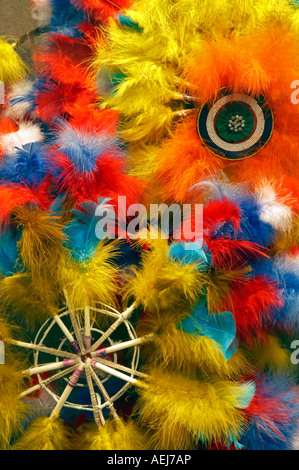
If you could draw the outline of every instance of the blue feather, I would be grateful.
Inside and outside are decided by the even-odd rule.
[[[8,156],[3,159],[0,168],[0,180],[8,182],[24,184],[39,184],[44,179],[47,174],[47,165],[45,156],[47,152],[47,146],[39,142],[34,142],[23,146],[23,148],[18,148],[16,153],[13,158]]]
[[[280,374],[272,376],[264,374],[260,378],[261,385],[257,380],[257,390],[261,387],[262,397],[271,403],[271,398],[276,405],[273,415],[271,417],[271,411],[265,403],[265,408],[263,411],[263,416],[256,416],[250,421],[247,433],[240,438],[240,443],[244,446],[246,450],[292,450],[298,428],[299,410],[298,389],[295,384],[290,378]],[[280,411],[282,414],[279,420]],[[279,403],[277,407],[277,400]]]
[[[71,0],[51,0],[52,11],[52,15],[50,21],[50,27],[59,27],[61,32],[61,26],[63,26],[72,34],[74,34],[73,27],[80,24],[89,18],[87,14],[75,7]],[[65,34],[66,30],[62,30],[61,34]]]
[[[100,241],[97,235],[97,225],[99,221],[99,217],[95,215],[97,207],[100,206],[108,211],[108,215],[111,215],[111,219],[115,215],[113,206],[107,204],[110,199],[103,199],[98,201],[98,204],[92,201],[85,202],[80,205],[80,209],[73,209],[71,212],[76,216],[65,226],[64,231],[68,239],[65,246],[70,249],[73,257],[80,262],[86,261],[93,256]]]
[[[276,309],[276,313],[274,319],[274,326],[286,328],[288,330],[295,331],[299,331],[299,320],[298,316],[299,310],[299,268],[297,264],[281,260],[265,259],[267,260],[260,261],[253,266],[253,275],[263,275],[269,279],[277,283],[282,293],[284,302],[284,307]]]
[[[25,185],[37,185],[43,181],[48,173],[46,160],[47,146],[39,142],[23,145],[23,148],[18,148],[15,155],[11,158],[8,154],[2,161],[0,167],[0,182],[4,182],[17,183]]]
[[[229,360],[237,350],[238,346],[238,343],[236,339],[236,325],[234,317],[231,312],[224,312],[212,314],[208,312],[206,300],[203,300],[195,306],[190,314],[179,323],[178,328],[191,335],[198,336],[206,336],[217,343],[226,360]]]
[[[238,194],[234,193],[233,202],[238,204],[241,214],[240,228],[236,234],[232,223],[228,222],[222,224],[214,230],[213,238],[217,238],[226,236],[230,238],[253,242],[267,248],[273,243],[276,232],[271,225],[261,220],[261,207],[253,196],[248,195],[242,191]]]
[[[171,245],[168,250],[168,255],[169,259],[177,262],[181,262],[184,264],[198,264],[198,269],[206,269],[210,265],[211,261],[211,256],[209,252],[207,253],[200,248],[198,246],[196,243],[188,242],[176,242]]]
[[[98,157],[109,151],[114,151],[118,144],[117,140],[107,135],[80,131],[72,127],[66,122],[61,123],[61,129],[55,141],[55,144],[58,148],[60,152],[67,155],[77,168],[77,170],[83,173],[87,172],[90,173],[95,169]],[[57,176],[54,168],[54,176]]]
[[[16,232],[11,228],[8,228],[5,232],[1,232],[0,237],[0,268],[1,274],[5,277],[15,274],[17,271],[16,266],[19,255],[17,244],[21,237],[21,234]]]

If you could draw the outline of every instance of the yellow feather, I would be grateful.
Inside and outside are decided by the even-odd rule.
[[[81,426],[78,431],[78,435],[75,441],[75,449],[80,450],[140,450],[144,448],[145,444],[145,438],[142,432],[135,422],[131,420],[127,422],[121,420],[108,419],[104,426],[99,428],[94,424],[89,423]]]
[[[29,327],[34,327],[37,320],[42,321],[49,317],[49,313],[57,301],[56,297],[57,293],[49,292],[49,289],[37,290],[30,273],[20,273],[4,278],[0,282],[0,300],[3,307],[12,309],[14,315],[21,315],[22,319],[24,319]]]
[[[184,305],[188,305],[198,297],[203,291],[203,287],[207,281],[207,275],[198,269],[201,265],[200,263],[188,264],[178,263],[170,261],[167,256],[168,240],[148,240],[153,244],[153,249],[143,254],[142,264],[140,269],[134,268],[132,270],[134,274],[128,278],[128,282],[125,288],[125,294],[126,298],[134,297],[137,302],[147,309],[156,311],[161,310],[172,310]]]
[[[21,363],[6,355],[6,363],[0,366],[0,449],[8,449],[9,447],[11,438],[21,432],[22,428],[22,423],[25,423],[28,417],[29,407],[19,399],[19,395],[22,391],[23,377],[21,373],[22,367]]]
[[[39,417],[33,422],[18,441],[13,445],[12,450],[69,450],[71,447],[71,439],[72,435],[71,428],[64,425],[64,422],[59,418],[52,420],[47,417]]]
[[[111,306],[115,304],[118,287],[117,285],[119,273],[119,269],[114,261],[118,252],[119,242],[105,243],[104,241],[99,243],[95,253],[91,259],[83,263],[78,263],[69,256],[65,255],[60,261],[58,267],[58,279],[61,290],[66,291],[71,304],[74,308],[81,308],[87,305],[92,306],[97,302],[105,303]]]
[[[204,374],[207,378],[214,376],[223,379],[239,379],[243,376],[248,375],[252,372],[252,368],[249,364],[241,348],[227,361],[223,355],[216,342],[204,336],[196,336],[188,334],[180,330],[176,326],[180,319],[184,318],[186,314],[177,315],[172,312],[164,312],[159,316],[155,315],[151,316],[147,314],[145,318],[141,323],[142,334],[150,333],[155,333],[154,342],[143,348],[143,356],[147,362],[156,367],[163,368],[171,368],[173,371],[194,376],[198,373]]]
[[[58,261],[62,253],[63,248],[62,243],[66,238],[63,231],[63,226],[60,221],[59,217],[33,206],[23,206],[16,209],[14,213],[19,227],[22,227],[22,236],[18,246],[23,263],[31,272],[35,283],[40,281],[53,282]]]
[[[25,77],[27,73],[27,68],[26,66],[15,50],[15,48],[4,39],[0,37],[0,80],[6,84],[10,84],[19,80]]]
[[[286,349],[282,347],[278,338],[268,335],[264,341],[254,347],[252,347],[248,353],[256,364],[259,369],[267,369],[285,371],[290,370],[292,366],[290,359],[290,352]]]
[[[137,403],[137,410],[139,422],[148,427],[151,434],[149,445],[153,448],[164,450],[179,450],[190,449],[200,441],[207,443],[220,442],[227,446],[231,438],[238,439],[246,422],[245,416],[240,409],[242,395],[247,392],[247,385],[234,382],[226,382],[222,381],[210,383],[195,380],[175,374],[170,374],[160,370],[150,370],[151,380],[148,387],[139,391],[140,397]]]

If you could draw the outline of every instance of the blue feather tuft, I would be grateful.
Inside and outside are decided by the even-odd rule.
[[[4,232],[1,232],[0,237],[0,270],[3,277],[7,277],[12,275],[17,272],[16,266],[19,255],[17,244],[21,237],[21,233],[16,233],[11,227]]]
[[[66,30],[73,34],[73,27],[78,25],[84,22],[89,16],[82,11],[76,8],[71,0],[51,0],[52,14],[50,21],[50,27],[52,28],[59,27],[60,31],[59,30],[60,34],[65,34]],[[62,26],[66,29],[61,32],[61,26]]]
[[[299,307],[299,267],[297,263],[290,261],[279,259],[280,260],[266,259],[267,260],[260,261],[253,266],[253,275],[263,275],[272,281],[276,282],[282,294],[284,302],[284,306],[280,308],[277,308],[274,318],[274,326],[282,328],[294,332],[299,330],[299,321],[298,317]]]
[[[69,158],[80,172],[85,173],[92,173],[96,166],[97,160],[99,157],[107,152],[114,152],[118,144],[116,139],[104,134],[97,134],[86,131],[81,131],[72,127],[68,123],[62,122],[59,134],[54,142],[60,152],[68,156]],[[55,170],[53,174],[55,177]]]
[[[226,360],[229,360],[237,350],[238,346],[238,343],[236,339],[236,325],[234,317],[231,312],[224,312],[212,314],[208,312],[206,300],[203,300],[195,306],[190,314],[179,323],[178,328],[191,335],[200,336],[206,336],[217,343]]]
[[[298,388],[290,378],[280,374],[272,376],[266,374],[259,377],[256,381],[258,399],[263,409],[261,413],[256,413],[250,421],[248,432],[239,440],[246,450],[292,450],[296,439],[296,435],[298,431],[299,407],[299,392]]]
[[[34,142],[23,146],[23,148],[18,148],[15,155],[11,158],[8,154],[2,161],[0,167],[0,183],[4,182],[17,183],[31,186],[40,184],[45,178],[48,172],[46,158],[45,158],[47,151],[47,146],[39,142]]]
[[[115,216],[114,207],[108,204],[109,199],[103,199],[98,201],[98,204],[92,201],[88,201],[80,204],[80,209],[73,209],[71,212],[76,216],[65,226],[64,231],[67,237],[66,247],[70,249],[74,259],[80,262],[84,262],[93,257],[100,240],[97,235],[97,231],[96,227],[99,221],[99,217],[95,215],[96,213],[96,209],[100,206],[106,210],[111,216]]]

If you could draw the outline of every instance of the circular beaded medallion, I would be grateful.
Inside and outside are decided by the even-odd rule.
[[[239,93],[232,93],[226,89],[222,89],[219,93],[214,103],[203,106],[198,115],[197,122],[197,131],[204,144],[212,153],[229,160],[239,160],[247,158],[259,152],[269,141],[272,135],[274,123],[274,118],[271,109],[263,96],[255,97]]]

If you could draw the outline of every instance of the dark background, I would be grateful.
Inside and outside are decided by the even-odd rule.
[[[31,17],[30,6],[30,0],[0,0],[0,36],[8,36],[16,38],[20,37],[21,35],[34,29],[35,25],[34,21]]]

